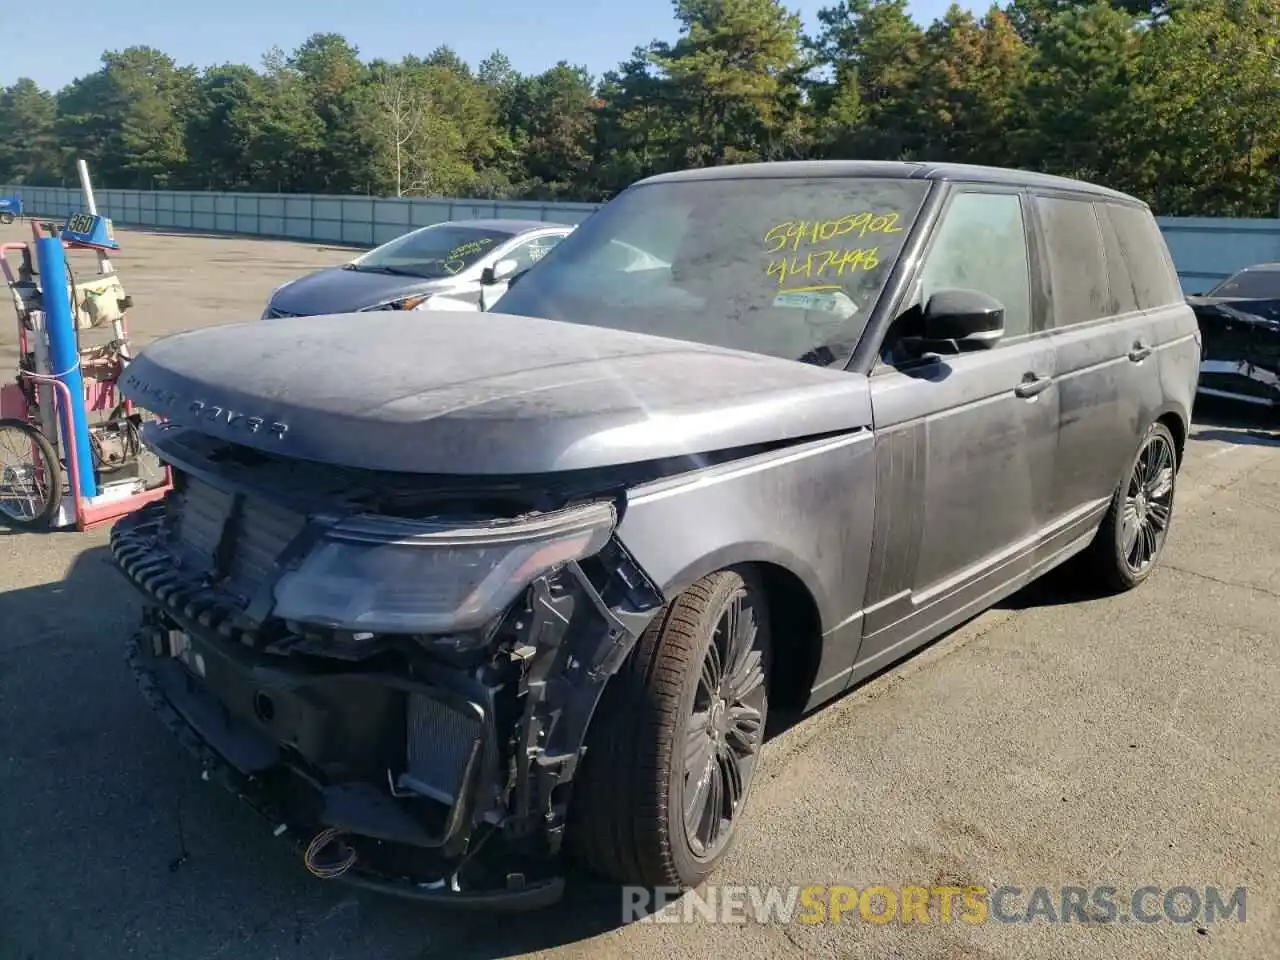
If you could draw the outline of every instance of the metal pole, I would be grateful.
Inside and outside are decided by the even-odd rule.
[[[98,212],[86,161],[82,158],[77,160],[77,167],[83,196],[87,212],[96,216]],[[97,251],[100,274],[108,274],[114,272],[109,258],[105,252]]]
[[[98,212],[86,161],[81,157],[76,163],[87,212],[96,216]],[[120,346],[121,356],[127,360],[131,358],[125,334],[123,321],[118,318],[112,321],[113,338]],[[109,257],[103,250],[96,251],[100,275],[107,275],[113,273],[114,269]]]
[[[79,468],[78,484],[80,496],[88,500],[98,494],[88,427],[84,386],[75,326],[70,307],[62,240],[57,237],[41,237],[35,243],[40,273],[42,305],[48,335],[51,373],[66,386],[70,394],[70,409],[65,410],[64,443],[63,450],[69,454],[73,449]]]

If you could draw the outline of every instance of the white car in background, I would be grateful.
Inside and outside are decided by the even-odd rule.
[[[573,225],[536,221],[481,219],[440,223],[414,230],[363,254],[345,264],[311,273],[278,287],[271,296],[262,319],[385,310],[483,309],[481,299],[491,306],[504,292],[511,279],[529,268],[575,229]]]

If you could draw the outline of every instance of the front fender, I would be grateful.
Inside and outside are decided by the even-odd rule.
[[[874,514],[875,476],[873,433],[866,427],[643,485],[630,491],[617,536],[639,565],[669,600],[701,577],[725,567],[748,562],[770,562],[792,573],[807,589],[814,602],[822,635],[839,636],[839,650],[824,651],[819,683],[851,668],[861,632],[844,629],[861,614],[866,588]]]

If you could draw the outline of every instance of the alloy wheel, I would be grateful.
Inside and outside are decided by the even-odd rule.
[[[1127,488],[1121,520],[1120,550],[1126,565],[1135,576],[1144,573],[1158,558],[1166,540],[1172,512],[1176,467],[1176,455],[1167,437],[1158,431],[1150,436],[1136,462]]]
[[[729,840],[735,819],[741,813],[762,743],[767,705],[764,656],[758,642],[760,631],[757,609],[747,589],[740,589],[730,596],[719,618],[701,668],[692,711],[686,729],[682,806],[686,833],[692,853],[703,861],[715,857]]]

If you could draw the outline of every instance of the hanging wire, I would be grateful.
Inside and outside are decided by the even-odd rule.
[[[339,839],[347,832],[330,827],[323,830],[312,839],[304,854],[304,864],[309,872],[322,879],[334,879],[340,877],[353,867],[357,859],[356,851]],[[345,852],[345,856],[334,862],[320,863],[319,858],[320,853],[332,845]]]

